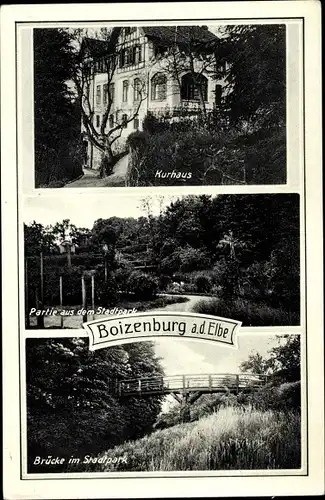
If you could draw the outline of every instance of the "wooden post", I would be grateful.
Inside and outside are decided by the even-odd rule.
[[[25,261],[25,327],[28,328],[29,328],[30,324],[29,317],[29,302],[28,297],[29,299],[28,288],[28,259],[26,256]]]
[[[43,257],[43,253],[41,250],[40,255],[40,298],[42,307],[43,309],[44,303],[44,274]]]
[[[85,278],[83,274],[81,278],[82,286],[82,308],[86,310],[87,301],[86,300],[86,295]],[[87,320],[87,314],[84,314],[83,317],[83,322],[86,322]]]
[[[91,278],[91,286],[92,302],[92,309],[95,310],[95,286],[94,275],[92,275]],[[95,314],[93,314],[93,319],[95,319]]]
[[[61,309],[60,316],[60,327],[63,328],[63,320],[64,318],[62,314],[63,304],[63,284],[62,275],[60,275],[59,282],[60,300],[60,311]]]
[[[40,315],[42,316],[37,316],[37,327],[40,328],[44,328],[44,316]],[[42,309],[42,307],[40,307],[40,304],[38,294],[38,289],[36,286],[35,293],[36,309]]]
[[[138,391],[141,392],[141,379],[138,379]]]
[[[209,389],[211,393],[212,387],[212,378],[210,373],[209,378]]]

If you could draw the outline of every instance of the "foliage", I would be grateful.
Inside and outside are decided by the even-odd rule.
[[[165,275],[160,281],[160,289],[171,289],[171,281],[182,282],[182,291],[214,294],[217,300],[197,307],[229,317],[237,318],[246,325],[286,325],[299,323],[300,293],[299,196],[295,194],[239,194],[213,196],[188,196],[172,201],[167,207],[162,204],[158,215],[154,214],[149,201],[143,200],[145,217],[133,218],[112,217],[95,221],[92,229],[78,228],[68,220],[46,227],[36,223],[25,227],[25,250],[28,257],[28,268],[29,284],[38,286],[40,272],[38,256],[41,250],[46,258],[44,269],[48,272],[50,267],[61,267],[66,260],[64,255],[59,255],[58,243],[67,231],[76,246],[76,254],[71,259],[74,266],[89,270],[95,269],[102,277],[104,260],[108,273],[114,273],[117,290],[134,292],[139,289],[139,301],[143,297],[140,285],[136,287],[127,285],[134,267],[151,265],[158,275]],[[149,294],[158,291],[150,276],[146,279],[140,278],[144,284],[147,280],[152,290]]]
[[[69,458],[72,454],[81,456],[86,453],[98,452],[106,446],[111,446],[131,437],[136,438],[147,432],[160,410],[160,397],[129,399],[122,402],[114,393],[114,381],[119,378],[163,373],[151,343],[130,344],[123,347],[114,347],[94,352],[90,351],[85,340],[76,337],[69,339],[52,340],[28,339],[26,348],[27,386],[28,441],[29,470],[33,471],[33,458],[37,455],[49,455]],[[50,471],[47,466],[46,472]]]
[[[152,298],[157,294],[158,288],[158,280],[154,277],[148,274],[144,273],[140,271],[133,271],[129,277],[127,283],[127,287],[128,291],[134,293],[137,298],[141,299],[148,300]]]
[[[211,288],[211,279],[203,273],[202,273],[195,275],[195,281],[194,281],[196,289],[198,293],[203,293],[210,292]]]
[[[125,455],[129,458],[127,464],[116,464],[113,470],[122,471],[160,471],[205,470],[290,469],[299,468],[301,459],[300,440],[300,418],[298,414],[289,412],[258,411],[251,408],[234,408],[229,406],[196,422],[177,425],[171,428],[160,430],[137,441],[129,442],[111,449],[99,455],[106,458]],[[97,464],[76,467],[71,466],[69,471],[112,471],[111,465]]]
[[[230,300],[218,299],[202,300],[196,303],[193,309],[194,312],[201,314],[213,315],[231,318],[242,322],[243,326],[290,326],[299,324],[299,314],[296,312],[291,312],[284,309],[270,307],[267,303],[255,302],[248,300],[239,299],[228,301]]]
[[[35,111],[34,115],[35,127],[35,179],[36,187],[47,185],[55,181],[70,180],[79,176],[82,172],[83,150],[80,141],[80,117],[76,104],[73,99],[67,83],[72,74],[73,60],[70,43],[70,36],[63,30],[54,28],[34,29],[34,81]]]
[[[140,153],[144,151],[147,145],[148,141],[148,136],[146,132],[144,131],[137,131],[130,133],[127,139],[127,145],[131,147],[131,148],[140,152]]]

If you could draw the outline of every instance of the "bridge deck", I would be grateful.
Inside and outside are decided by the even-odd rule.
[[[250,391],[258,389],[266,383],[267,379],[267,375],[249,374],[203,374],[198,375],[184,375],[161,377],[155,377],[127,379],[120,381],[117,388],[118,392],[121,396],[160,394],[198,392],[203,393],[232,392],[236,393]]]

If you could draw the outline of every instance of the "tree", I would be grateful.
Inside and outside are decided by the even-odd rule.
[[[136,105],[127,113],[116,107],[114,100],[113,80],[119,64],[121,53],[117,43],[122,31],[120,27],[109,30],[102,29],[101,39],[89,39],[85,30],[72,30],[72,35],[79,45],[79,51],[76,55],[74,67],[73,80],[79,100],[83,126],[89,140],[102,153],[102,168],[103,174],[107,173],[114,157],[113,145],[119,139],[125,127],[130,122],[134,120],[138,113],[142,103],[147,97],[146,81],[140,73],[134,77],[133,88],[137,96]],[[94,124],[95,110],[95,103],[92,99],[95,82],[95,76],[98,71],[95,66],[98,62],[101,66],[100,72],[105,72],[105,92],[102,119],[98,130]],[[113,126],[108,126],[109,118],[114,112],[115,122]]]
[[[300,335],[286,335],[282,336],[277,336],[278,341],[278,345],[269,350],[267,355],[264,358],[257,352],[250,354],[248,360],[242,363],[240,367],[241,371],[262,374],[262,373],[270,375],[275,380],[279,380],[282,382],[294,382],[300,380],[301,355],[300,350]]]
[[[81,173],[81,156],[79,140],[80,117],[71,91],[67,82],[71,79],[73,64],[73,55],[70,43],[70,35],[62,29],[50,28],[33,29],[34,37],[34,112],[35,134],[35,182],[37,187],[65,179],[72,179]]]
[[[225,31],[225,35],[219,42],[221,58],[229,63],[226,75],[228,90],[226,98],[226,106],[229,111],[230,118],[236,123],[241,122],[256,130],[262,125],[279,127],[284,125],[285,119],[285,99],[286,81],[285,77],[286,65],[285,56],[286,52],[285,41],[285,32],[286,28],[284,24],[268,25],[249,24],[251,25],[228,25]]]
[[[27,402],[28,434],[28,457],[31,472],[33,461],[36,455],[48,455],[70,458],[71,455],[78,456],[88,453],[94,455],[127,439],[138,437],[149,431],[160,410],[161,397],[139,398],[132,398],[122,401],[115,392],[115,384],[118,379],[142,376],[161,375],[162,370],[151,343],[131,344],[126,346],[112,347],[94,352],[90,351],[85,340],[77,337],[69,339],[28,339],[26,350]],[[35,469],[40,472],[39,466]],[[48,466],[45,470],[49,472]]]
[[[217,37],[210,32],[207,26],[176,26],[174,27],[168,27],[169,32],[166,41],[157,40],[157,44],[159,48],[154,57],[159,60],[159,66],[164,73],[171,76],[173,83],[172,92],[182,94],[183,86],[183,82],[182,77],[189,78],[190,84],[193,88],[193,96],[183,96],[190,100],[197,96],[200,111],[201,111],[206,118],[207,113],[206,104],[206,75],[216,74],[216,47],[218,43]]]

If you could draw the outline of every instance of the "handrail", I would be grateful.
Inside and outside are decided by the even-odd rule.
[[[117,388],[120,394],[125,393],[125,394],[137,392],[138,393],[152,392],[177,391],[188,391],[199,390],[213,392],[217,389],[234,389],[237,391],[240,389],[259,387],[267,383],[267,374],[231,373],[211,373],[209,374],[195,374],[163,376],[156,375],[151,377],[142,377],[120,380],[117,384]]]

